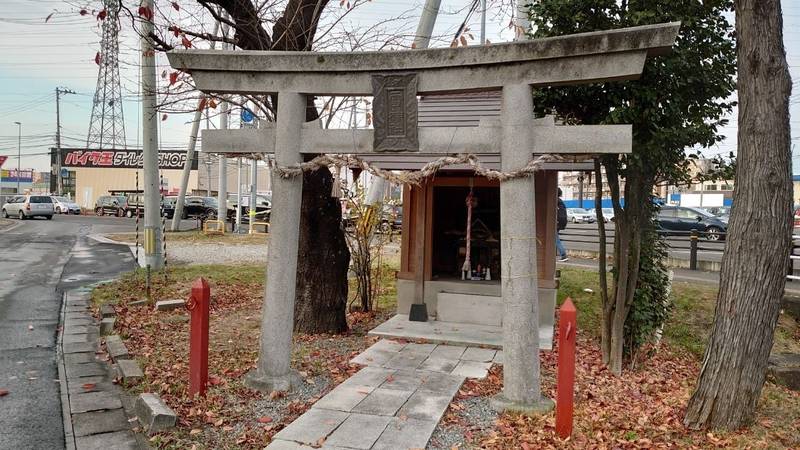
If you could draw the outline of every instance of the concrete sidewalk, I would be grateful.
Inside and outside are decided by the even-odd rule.
[[[701,283],[712,285],[719,285],[719,272],[712,272],[679,268],[670,268],[673,272],[674,276],[673,280],[678,282]],[[583,259],[570,257],[567,262],[558,262],[557,267],[564,267],[577,268],[585,270],[597,271],[599,262],[593,259]],[[787,294],[800,295],[800,282],[795,282],[787,281],[785,291]],[[611,270],[610,264],[607,270]]]

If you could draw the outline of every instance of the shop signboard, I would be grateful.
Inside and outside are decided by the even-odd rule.
[[[91,168],[141,168],[143,164],[143,153],[139,150],[120,150],[116,149],[110,150],[62,149],[62,156],[61,167]],[[182,169],[186,160],[186,151],[159,151],[159,169]],[[192,163],[192,170],[197,170],[197,158]]]
[[[19,176],[16,168],[11,170],[4,170],[0,171],[0,177],[2,180],[2,182],[11,182],[32,183],[33,181],[34,171],[30,169],[24,169],[19,171]]]

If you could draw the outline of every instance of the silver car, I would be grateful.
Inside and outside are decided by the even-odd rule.
[[[60,196],[52,196],[52,200],[54,205],[54,210],[56,214],[80,214],[81,210],[80,206],[74,201],[66,197]]]
[[[49,195],[22,195],[13,197],[6,203],[2,207],[2,217],[6,218],[13,216],[22,220],[39,216],[51,220],[54,214],[54,207],[52,199]]]
[[[567,208],[567,217],[570,222],[575,223],[592,223],[596,221],[596,216],[590,211],[586,209],[580,208]]]

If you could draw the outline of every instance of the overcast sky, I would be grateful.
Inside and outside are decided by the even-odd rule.
[[[61,97],[63,147],[81,147],[85,145],[97,75],[97,66],[93,60],[99,48],[99,36],[95,18],[79,16],[77,5],[93,3],[70,0],[2,0],[3,7],[0,11],[0,129],[0,155],[9,155],[5,168],[16,167],[18,121],[22,123],[22,167],[46,171],[50,164],[46,154],[55,141],[55,87],[60,86],[74,90],[78,94]],[[408,35],[413,34],[424,0],[373,0],[360,7],[336,28],[341,31],[388,21],[384,26]],[[141,141],[141,111],[137,100],[138,88],[138,66],[137,38],[128,26],[122,30],[120,59],[127,143],[136,147]],[[784,1],[784,33],[788,62],[794,80],[791,113],[793,144],[800,144],[800,1]],[[434,35],[441,37],[432,46],[445,46],[465,19],[468,0],[443,0]],[[185,147],[188,138],[190,114],[172,114],[166,121],[160,122],[160,138],[163,147]],[[487,38],[492,42],[501,42],[512,37],[506,27],[510,18],[501,11],[495,9],[488,12]],[[705,150],[707,156],[736,150],[736,111],[724,131],[728,138],[717,147]],[[476,39],[480,33],[477,13],[468,23]],[[800,151],[795,151],[795,174],[800,174]],[[46,24],[44,20],[53,11],[58,11]],[[338,8],[338,1],[331,1],[331,8]],[[170,2],[158,0],[166,9]]]

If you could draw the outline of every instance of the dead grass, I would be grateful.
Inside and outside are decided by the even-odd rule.
[[[258,406],[270,398],[243,386],[243,376],[255,367],[258,351],[264,276],[264,267],[260,264],[232,266],[217,265],[176,267],[170,270],[168,281],[160,274],[154,274],[152,292],[155,299],[187,298],[192,280],[202,275],[208,280],[212,290],[212,305],[210,323],[209,367],[210,385],[206,399],[188,398],[188,313],[183,310],[156,312],[148,307],[128,307],[129,302],[144,297],[144,271],[124,275],[120,280],[100,286],[93,291],[93,303],[98,304],[109,302],[116,303],[117,319],[117,332],[125,337],[129,350],[143,366],[145,377],[138,385],[128,387],[134,394],[145,391],[158,393],[180,416],[179,426],[173,431],[158,435],[150,441],[155,447],[176,449],[263,448],[274,434],[309,408],[318,397],[301,397],[288,403],[280,417],[264,418]],[[294,335],[292,367],[310,382],[320,378],[326,381],[325,393],[359,369],[348,361],[376,341],[365,333],[394,313],[394,270],[385,269],[381,272],[392,277],[383,280],[377,312],[348,314],[349,332],[339,335]]]

